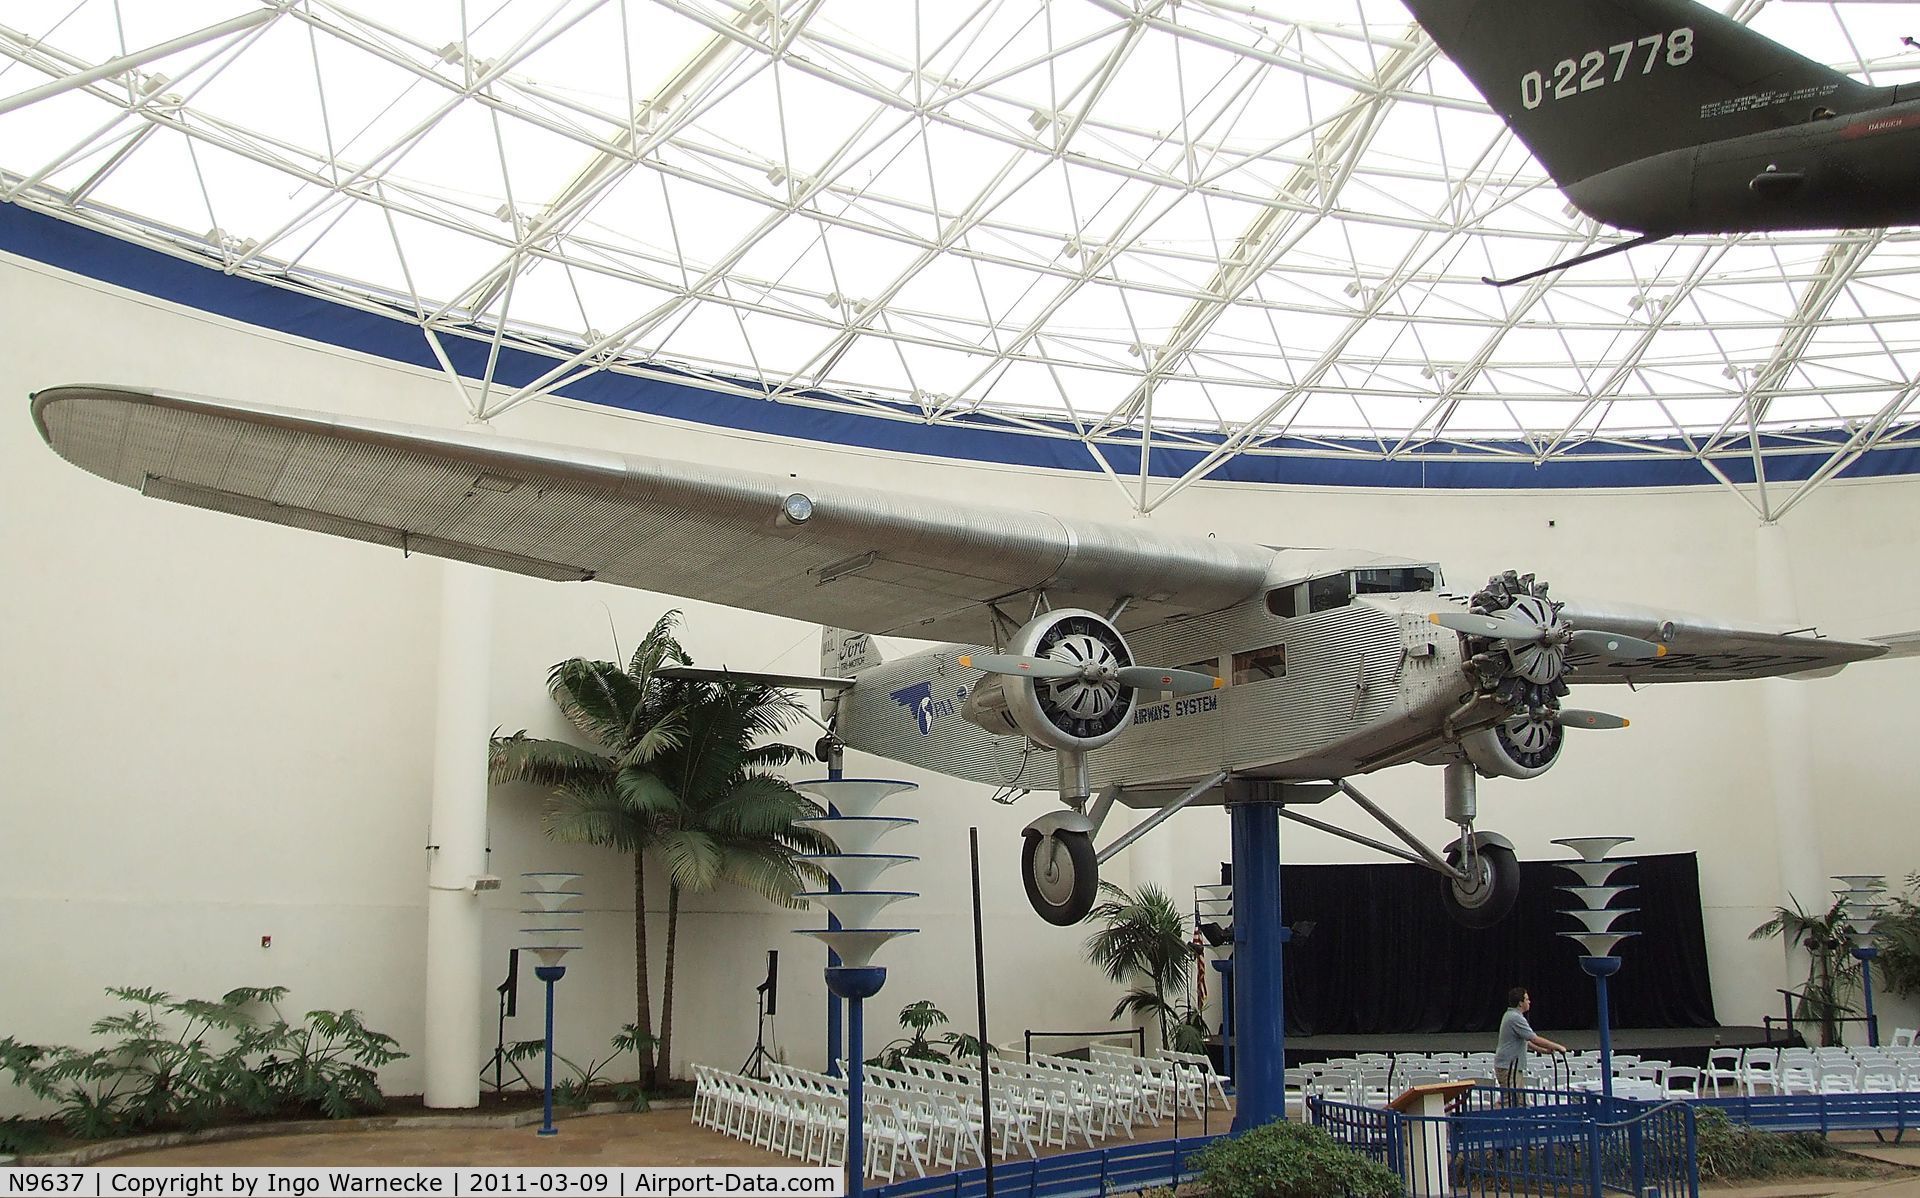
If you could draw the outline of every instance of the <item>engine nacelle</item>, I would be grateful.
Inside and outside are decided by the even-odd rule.
[[[1130,651],[1118,629],[1095,612],[1064,608],[1038,616],[1020,629],[1006,649],[1006,653],[1065,662],[1085,668],[1082,677],[1046,679],[1001,674],[984,676],[968,695],[961,712],[962,717],[998,735],[1023,735],[1046,749],[1083,753],[1110,744],[1128,724],[1135,701],[1134,689],[1120,684],[1112,673],[1133,664]]]
[[[1564,743],[1564,731],[1557,719],[1557,710],[1548,710],[1542,716],[1524,713],[1464,736],[1461,745],[1476,771],[1483,776],[1528,779],[1544,774],[1556,762]]]

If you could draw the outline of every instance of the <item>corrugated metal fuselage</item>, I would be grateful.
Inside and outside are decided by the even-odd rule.
[[[1093,786],[1121,781],[1129,790],[1189,782],[1223,769],[1248,777],[1313,780],[1351,776],[1439,749],[1442,719],[1470,693],[1457,636],[1427,622],[1437,596],[1431,593],[1397,597],[1375,596],[1362,603],[1291,619],[1272,615],[1263,597],[1200,617],[1158,623],[1127,635],[1136,662],[1206,670],[1228,680],[1221,690],[1175,699],[1139,695],[1128,727],[1113,744],[1088,755]],[[1016,737],[998,736],[961,717],[965,696],[982,676],[954,661],[971,646],[943,646],[861,670],[856,685],[841,696],[836,731],[853,748],[966,779],[1011,788],[1052,791],[1058,783],[1055,754]],[[1268,678],[1279,655],[1264,652],[1284,645],[1284,672]],[[1265,671],[1243,658],[1236,677],[1236,656],[1256,655],[1268,663]]]

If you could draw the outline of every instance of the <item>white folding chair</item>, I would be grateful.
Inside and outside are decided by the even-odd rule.
[[[1778,1049],[1759,1047],[1744,1050],[1741,1064],[1745,1090],[1748,1096],[1756,1095],[1759,1085],[1765,1084],[1771,1092],[1779,1092],[1779,1077],[1777,1069],[1780,1054]]]
[[[1694,1099],[1702,1096],[1705,1083],[1703,1070],[1698,1066],[1669,1065],[1660,1080],[1661,1088],[1665,1097],[1671,1099]]]
[[[1816,1083],[1818,1092],[1823,1094],[1854,1093],[1859,1091],[1859,1067],[1850,1061],[1843,1062],[1835,1061],[1823,1061],[1818,1068]]]
[[[1721,1082],[1729,1082],[1736,1091],[1743,1088],[1744,1080],[1740,1065],[1741,1059],[1741,1050],[1736,1048],[1717,1047],[1709,1050],[1704,1077],[1716,1097],[1721,1096]]]

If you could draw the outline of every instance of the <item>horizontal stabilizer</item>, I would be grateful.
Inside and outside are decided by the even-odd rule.
[[[1904,632],[1878,636],[1872,639],[1889,647],[1885,657],[1894,658],[1920,656],[1920,629]]]

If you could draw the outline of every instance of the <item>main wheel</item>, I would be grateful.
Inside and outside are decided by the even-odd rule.
[[[1066,927],[1078,923],[1091,911],[1097,895],[1098,866],[1091,838],[1087,833],[1062,830],[1045,836],[1036,831],[1026,834],[1022,857],[1022,873],[1027,895],[1034,910],[1049,923]]]
[[[1513,851],[1497,844],[1481,844],[1477,854],[1480,876],[1476,879],[1462,880],[1451,878],[1445,880],[1443,902],[1450,916],[1465,927],[1476,929],[1491,927],[1501,921],[1513,907],[1519,888],[1519,871],[1517,859]],[[1456,867],[1461,864],[1462,852],[1457,849],[1448,854],[1448,863]]]

